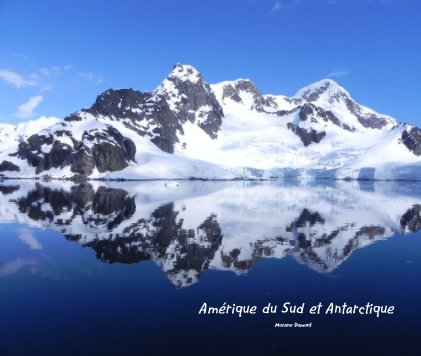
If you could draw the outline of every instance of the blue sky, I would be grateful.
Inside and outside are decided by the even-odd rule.
[[[100,93],[109,88],[132,88],[144,91],[153,90],[177,62],[192,64],[197,68],[209,83],[245,77],[253,80],[263,93],[293,95],[299,88],[329,76],[346,88],[357,101],[378,111],[392,115],[398,120],[421,125],[421,28],[419,24],[421,1],[413,0],[158,0],[151,1],[49,0],[0,0],[0,121],[13,123],[32,119],[42,115],[63,117],[83,107],[89,107]]]

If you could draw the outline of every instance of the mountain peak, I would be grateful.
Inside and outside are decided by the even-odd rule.
[[[223,104],[225,104],[227,99],[236,103],[244,106],[251,110],[253,110],[261,113],[266,112],[273,112],[278,110],[277,104],[273,98],[264,97],[254,83],[249,79],[237,79],[233,81],[226,81],[212,85],[213,89],[217,94]]]
[[[347,90],[346,90],[333,80],[329,79],[323,79],[303,88],[298,91],[295,96],[304,98],[307,102],[313,102],[318,101],[321,97],[325,97],[327,99],[331,102],[335,99],[337,100],[341,98],[350,98],[350,95]]]
[[[260,91],[259,91],[254,83],[249,79],[238,79],[233,82],[233,83],[236,88],[240,91],[244,91],[249,92],[256,94],[261,95]]]
[[[160,85],[154,90],[153,94],[163,97],[169,108],[173,113],[178,121],[183,124],[188,121],[195,123],[207,133],[212,138],[216,138],[219,130],[222,123],[223,111],[208,83],[204,81],[201,74],[192,66],[178,63],[174,66],[172,71]]]
[[[179,91],[180,87],[186,88],[186,86],[197,85],[202,85],[204,82],[201,73],[195,68],[193,66],[179,63],[177,63],[167,77],[163,81],[154,91],[155,94],[168,95],[168,93],[172,93],[173,96],[177,96]]]
[[[189,81],[193,83],[196,83],[203,79],[200,73],[197,69],[190,65],[185,64],[177,63],[173,68],[171,72],[168,77],[168,79],[177,79],[183,81]]]
[[[222,84],[223,92],[222,98],[224,99],[228,97],[237,102],[241,102],[240,92],[251,94],[253,97],[260,97],[262,96],[260,92],[255,85],[250,79],[238,79],[233,81],[220,83]]]

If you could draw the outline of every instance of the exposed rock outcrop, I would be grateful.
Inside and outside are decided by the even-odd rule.
[[[421,155],[421,129],[420,129],[416,127],[412,127],[404,130],[401,137],[402,141],[407,148],[416,155],[419,156]]]

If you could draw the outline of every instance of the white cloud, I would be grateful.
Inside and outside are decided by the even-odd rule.
[[[28,267],[33,271],[36,266],[36,262],[34,260],[17,258],[16,260],[8,262],[1,266],[0,267],[0,277],[6,277],[14,274],[18,272],[22,269],[26,267]]]
[[[19,230],[18,231],[18,238],[27,245],[28,245],[31,250],[39,250],[43,249],[43,248],[40,242],[34,237],[32,233],[29,229],[24,228]]]
[[[40,87],[39,91],[40,93],[47,92],[53,89],[54,85],[50,83],[51,84],[45,84]]]
[[[38,70],[39,73],[44,76],[49,76],[50,74],[50,70],[46,68],[42,68]]]
[[[55,66],[51,67],[51,72],[57,75],[61,75],[63,71],[62,67],[58,66]]]
[[[366,3],[376,3],[380,5],[388,4],[392,4],[394,0],[365,0]],[[346,1],[344,0],[326,0],[327,4],[330,5],[335,5]]]
[[[0,78],[7,83],[12,85],[19,89],[24,87],[35,86],[38,84],[39,78],[36,74],[32,74],[25,78],[23,76],[16,72],[3,69],[0,69]]]
[[[73,68],[73,66],[68,64],[67,65],[61,66],[53,66],[49,68],[42,68],[38,69],[38,73],[44,77],[56,76],[60,76],[61,75],[65,72],[68,72],[72,70]]]
[[[311,1],[309,0],[280,0],[275,2],[269,12],[270,14],[275,13],[281,11],[285,9],[289,9],[297,7],[303,4],[304,3],[308,3]],[[376,3],[382,5],[387,4],[391,4],[396,0],[365,0],[366,3]],[[325,3],[330,6],[336,5],[345,1],[346,0],[324,0]]]
[[[279,11],[282,10],[283,7],[281,2],[276,2],[273,6],[270,11],[270,13],[274,13]]]
[[[11,56],[18,59],[26,61],[30,58],[27,55],[19,53],[12,53]]]
[[[51,81],[65,73],[70,73],[74,66],[67,64],[63,66],[53,66],[48,68],[44,67],[38,69],[33,73],[32,73],[27,76],[23,76],[17,72],[5,69],[0,68],[0,77],[4,82],[13,86],[18,89],[28,87],[35,87],[41,92],[45,92],[50,90],[53,88],[53,84],[51,84]],[[98,81],[102,80],[102,77],[97,75],[96,76],[92,73],[86,73],[91,75],[91,77]]]
[[[39,95],[31,97],[30,97],[28,101],[18,106],[15,116],[19,118],[28,118],[34,115],[34,111],[43,100],[43,96]]]
[[[326,76],[329,77],[339,77],[344,76],[349,74],[349,72],[347,71],[335,71],[330,73]]]
[[[379,3],[381,5],[386,4],[390,4],[394,1],[392,0],[367,0],[370,2]]]
[[[301,5],[301,0],[283,0],[275,2],[270,11],[271,14],[277,12],[278,12],[284,9],[288,9],[296,7],[300,5]]]
[[[87,80],[91,81],[96,84],[100,84],[100,83],[104,82],[104,78],[102,75],[96,74],[92,72],[79,72],[78,75],[80,77]]]

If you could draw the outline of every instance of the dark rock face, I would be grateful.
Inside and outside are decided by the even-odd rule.
[[[349,225],[339,226],[328,233],[324,233],[320,235],[315,239],[311,234],[307,234],[298,230],[299,227],[303,227],[307,225],[311,226],[315,224],[324,224],[325,220],[320,214],[310,212],[305,209],[297,220],[291,224],[291,230],[296,236],[296,241],[292,241],[293,247],[291,252],[294,257],[302,263],[306,264],[311,268],[321,272],[328,272],[335,268],[342,261],[361,245],[361,241],[367,239],[375,239],[385,235],[386,229],[381,226],[364,226],[358,231],[355,234],[342,249],[330,251],[330,249],[325,250],[330,258],[321,259],[319,254],[316,253],[315,248],[319,248],[323,246],[329,246],[331,243],[341,232],[349,229]]]
[[[301,108],[299,113],[299,117],[301,121],[305,121],[309,120],[312,122],[318,122],[322,121],[327,122],[331,122],[337,126],[342,128],[348,131],[355,131],[348,126],[348,125],[341,123],[339,119],[334,115],[332,111],[323,109],[315,105],[310,103],[305,103]]]
[[[71,191],[71,199],[73,203],[73,208],[75,212],[79,212],[89,207],[91,203],[95,197],[95,192],[91,184],[84,183],[82,184],[72,186]]]
[[[347,98],[345,102],[348,110],[356,116],[358,120],[364,127],[369,128],[376,129],[380,129],[386,126],[388,122],[387,118],[379,116],[372,114],[367,114],[362,112],[361,107],[351,100],[352,99]]]
[[[306,237],[303,233],[298,232],[299,229],[308,225],[313,226],[317,224],[321,224],[321,225],[325,223],[325,219],[317,212],[312,212],[305,208],[301,213],[299,217],[286,228],[286,232],[293,232],[297,237],[297,242],[294,244],[300,248],[307,248],[311,247],[311,240]],[[323,243],[327,244],[327,241],[323,241]]]
[[[99,172],[104,172],[108,171],[112,172],[116,171],[121,170],[127,167],[128,165],[125,159],[125,153],[122,149],[111,144],[106,142],[103,142],[99,144],[94,144],[93,149],[93,158],[96,166]]]
[[[386,229],[382,226],[364,226],[358,231],[357,232],[355,236],[357,238],[362,237],[366,237],[370,239],[371,240],[377,237],[377,236],[381,236],[385,234],[386,233]]]
[[[36,172],[37,174],[52,168],[62,168],[70,164],[71,162],[72,147],[55,139],[53,135],[49,134],[48,136],[35,134],[30,137],[26,142],[21,142],[18,147],[18,151],[10,156],[16,156],[27,161],[30,166],[36,167]],[[46,148],[50,146],[48,153],[42,147],[44,144]]]
[[[212,113],[207,114],[199,113],[199,120],[207,116],[207,118],[203,121],[199,122],[198,126],[209,135],[212,139],[216,139],[218,136],[218,131],[219,131],[222,124],[222,117],[224,117],[218,114]]]
[[[83,176],[87,176],[92,174],[94,167],[95,169],[95,164],[92,153],[91,149],[86,147],[82,147],[74,153],[72,162],[71,167],[71,171],[79,174]]]
[[[326,110],[312,103],[306,103],[303,105],[298,107],[299,112],[298,115],[299,123],[288,123],[287,127],[291,130],[298,136],[299,136],[304,145],[307,146],[313,143],[318,143],[326,136],[326,132],[323,130],[312,128],[312,124],[302,127],[304,122],[308,122],[316,124],[319,123],[326,123],[330,122],[339,127],[345,130],[353,132],[355,129],[350,127],[346,124],[342,123],[338,117],[330,110]],[[307,95],[303,95],[309,100],[316,100],[322,94],[319,92],[312,92]],[[340,92],[338,95],[342,95]]]
[[[136,119],[140,116],[137,112],[132,110],[132,109],[141,107],[145,102],[148,96],[148,95],[132,89],[124,89],[116,90],[110,89],[98,96],[94,104],[92,105],[91,110],[96,113],[106,116],[117,118],[125,118]]]
[[[188,121],[197,123],[211,138],[215,139],[222,123],[223,111],[208,83],[203,80],[201,75],[188,66],[176,65],[170,75],[166,78],[167,82],[171,83],[170,88],[164,86],[153,93],[142,93],[133,89],[109,90],[99,95],[91,108],[82,110],[82,113],[87,113],[96,117],[100,115],[109,117],[113,119],[122,121],[125,126],[141,136],[149,136],[152,142],[164,152],[173,153],[175,144],[179,141],[177,133],[183,134],[182,125]],[[111,169],[123,169],[125,165],[117,166],[105,164],[103,154],[112,154],[116,159],[124,153],[117,150],[110,150],[108,145],[102,145],[97,157],[101,167],[111,167]],[[125,153],[135,152],[135,148],[130,140],[123,143]],[[64,119],[68,122],[81,120],[81,114],[75,113]],[[134,154],[131,154],[130,160],[134,160]]]
[[[4,195],[6,195],[11,194],[20,189],[20,186],[18,185],[0,185],[0,192]]]
[[[113,90],[111,89],[98,96],[92,108],[87,111],[95,115],[101,115],[110,117],[117,120],[122,119],[129,119],[123,124],[141,136],[147,135],[152,137],[151,141],[157,145],[162,150],[168,153],[173,153],[174,149],[174,144],[178,142],[177,135],[177,131],[182,132],[182,126],[176,119],[174,113],[163,96],[150,93],[143,93],[130,89]],[[148,126],[155,126],[152,132],[148,132]],[[138,125],[142,123],[147,125]]]
[[[301,96],[305,101],[312,103],[318,100],[321,96],[327,92],[329,92],[328,101],[331,104],[342,101],[350,100],[348,93],[338,85],[338,84],[331,80],[326,80],[321,82],[319,87],[312,88],[304,92]]]
[[[32,151],[36,150],[40,150],[42,145],[46,144],[47,145],[51,145],[54,141],[54,137],[51,135],[45,136],[47,135],[41,135],[35,134],[28,138],[28,144],[31,150]]]
[[[45,154],[45,159],[44,168],[40,164],[39,169],[43,171],[52,168],[63,167],[70,164],[70,158],[72,151],[72,147],[59,141],[54,141],[54,142],[48,154]]]
[[[174,153],[174,146],[178,141],[177,133],[179,132],[183,133],[182,124],[177,118],[175,114],[171,109],[165,97],[160,95],[158,95],[150,112],[150,116],[158,125],[153,131],[153,137],[151,141],[158,147],[165,152],[170,153]]]
[[[421,129],[420,129],[416,127],[412,127],[411,129],[407,129],[402,132],[401,140],[408,149],[416,155],[419,156],[421,155]]]
[[[361,239],[366,238],[373,240],[382,236],[386,233],[386,229],[382,226],[363,226],[360,230],[356,232],[355,236],[350,240],[344,248],[343,253],[344,257],[349,256],[355,249],[359,247],[361,243]]]
[[[312,104],[305,104],[302,108],[299,113],[299,117],[301,121],[305,121],[314,115],[315,110],[317,110],[317,107]]]
[[[319,98],[329,87],[331,85],[330,82],[326,81],[321,87],[316,90],[304,92],[302,96],[307,102],[313,102],[318,100]]]
[[[99,172],[104,172],[108,171],[112,172],[121,170],[127,167],[129,161],[135,161],[136,148],[132,140],[123,136],[119,131],[109,125],[106,130],[93,130],[84,134],[82,138],[82,143],[77,152],[73,157],[72,167],[72,171],[83,174],[87,172],[88,174],[92,173],[93,166],[97,168]],[[85,146],[85,141],[95,142],[91,148]]]
[[[227,253],[221,253],[221,258],[224,268],[231,269],[235,269],[242,272],[246,272],[252,269],[255,265],[257,261],[261,258],[263,254],[263,250],[260,246],[256,246],[253,250],[251,258],[246,260],[240,260],[239,256],[241,252],[240,250],[236,248],[231,251]]]
[[[20,170],[20,168],[11,162],[3,160],[0,164],[0,172],[8,171],[12,171],[19,172]]]
[[[414,205],[412,208],[408,209],[406,213],[401,217],[400,222],[402,228],[408,230],[412,232],[416,232],[421,229],[421,206],[419,205]]]
[[[288,128],[294,132],[297,136],[299,136],[305,147],[309,146],[312,143],[318,143],[326,136],[326,132],[324,131],[319,132],[313,129],[305,129],[291,123],[288,123]]]
[[[94,249],[98,258],[108,263],[135,263],[153,258],[164,261],[172,257],[167,254],[170,246],[178,246],[172,263],[173,267],[165,271],[176,288],[181,287],[195,282],[187,271],[194,271],[198,277],[207,268],[222,240],[221,230],[215,216],[211,215],[195,230],[183,228],[183,220],[177,220],[178,212],[174,209],[174,205],[170,203],[162,206],[155,210],[149,218],[141,219],[134,225],[129,227],[127,233],[112,240],[103,240],[99,239],[89,242],[86,246]],[[209,242],[206,247],[195,243],[189,243],[188,239],[194,239],[197,233],[205,240]]]
[[[223,111],[212,90],[208,83],[204,81],[202,77],[199,73],[195,73],[194,69],[178,64],[173,68],[173,72],[165,79],[173,84],[173,85],[179,93],[165,92],[162,93],[167,101],[175,99],[176,113],[176,118],[183,123],[187,121],[195,122],[196,116],[198,112],[199,125],[211,138],[215,139],[222,123],[222,119],[224,115]],[[192,76],[192,80],[186,79],[190,76]]]
[[[251,95],[253,99],[253,103],[250,109],[262,113],[273,113],[278,107],[275,101],[272,97],[264,97],[255,85],[254,83],[249,80],[239,80],[234,83],[224,86],[222,96],[224,103],[226,99],[230,99],[236,101],[234,102],[243,103],[240,94],[242,91]],[[269,111],[266,110],[269,108],[273,109]]]
[[[73,113],[68,116],[64,118],[64,121],[70,122],[75,121],[82,121],[82,117],[77,113]]]
[[[230,84],[225,86],[224,85],[223,91],[222,98],[224,101],[225,104],[225,99],[228,98],[238,103],[242,103],[242,100],[238,93],[238,92],[234,87],[234,86]]]
[[[133,215],[136,209],[133,198],[129,198],[128,192],[122,189],[108,188],[100,186],[93,197],[92,205],[92,209],[95,214],[110,215],[117,212],[121,213],[125,218],[129,217]]]
[[[107,116],[118,120],[125,119],[124,125],[141,136],[150,136],[152,142],[165,152],[169,153],[173,153],[174,149],[174,144],[178,141],[177,132],[183,132],[180,120],[171,109],[164,95],[149,93],[143,93],[129,89],[113,90],[111,89],[98,96],[92,108],[85,111],[95,116],[100,115]],[[154,126],[153,131],[148,128]]]
[[[90,175],[95,167],[101,172],[120,170],[128,166],[128,162],[135,159],[136,148],[132,140],[121,135],[121,133],[114,128],[109,126],[106,130],[92,130],[84,134],[81,142],[79,142],[73,147],[58,140],[54,139],[53,133],[48,136],[44,135],[34,135],[29,138],[27,142],[23,142],[19,144],[17,152],[13,155],[26,160],[28,164],[36,168],[37,174],[48,170],[54,168],[70,166],[72,172],[85,176]],[[86,146],[86,141],[93,141],[95,140],[100,143],[93,144],[92,148]]]
[[[357,119],[361,124],[363,126],[367,128],[380,129],[386,126],[389,122],[387,118],[363,112],[362,108],[351,99],[347,93],[331,80],[327,80],[316,89],[311,89],[303,93],[301,97],[311,104],[312,103],[318,100],[326,91],[330,90],[328,100],[330,104],[341,101],[344,102],[347,108]],[[353,130],[351,128],[344,127],[338,123],[337,125],[349,130]]]
[[[359,121],[365,128],[380,129],[387,125],[388,121],[386,118],[370,114],[363,113],[360,106],[353,101],[346,95],[339,93],[331,97],[332,101],[340,99],[344,100],[349,111],[356,116]],[[311,103],[305,103],[300,112],[300,119],[305,121],[309,118],[316,120],[318,118],[326,122],[329,121],[338,126],[350,131],[354,131],[354,129],[345,124],[341,123],[339,119],[330,110],[326,110]],[[307,100],[311,102],[318,99],[322,92],[317,91],[307,95]]]
[[[136,212],[136,205],[133,197],[130,196],[127,191],[120,189],[116,189],[101,187],[94,193],[91,207],[94,215],[111,216],[114,218],[106,220],[107,229],[111,231],[113,229],[124,221],[130,218]]]
[[[58,215],[62,213],[66,210],[71,210],[72,204],[71,194],[62,191],[49,189],[37,183],[36,189],[30,192],[25,196],[18,199],[15,202],[19,207],[20,212],[28,215],[32,220],[39,221],[47,221],[52,222],[55,215]],[[41,207],[46,203],[50,204],[51,210],[46,210]]]
[[[165,152],[170,153],[174,153],[174,144],[178,141],[177,132],[183,132],[181,124],[167,102],[166,98],[162,95],[150,93],[143,93],[130,89],[126,89],[114,90],[110,89],[98,96],[95,102],[91,108],[82,110],[81,113],[72,114],[63,120],[69,122],[82,120],[82,114],[87,113],[96,117],[100,115],[109,117],[114,120],[121,120],[125,126],[141,136],[150,136],[152,142]],[[125,152],[130,156],[130,160],[134,160],[135,146],[131,140],[127,140],[123,142],[116,137]],[[114,127],[114,132],[107,133],[116,136],[121,135]],[[116,156],[120,155],[115,150],[111,151]],[[86,137],[90,137],[92,142],[93,136],[87,133]],[[104,149],[101,149],[98,156],[100,156]],[[105,151],[109,152],[106,147]]]
[[[73,211],[75,216],[79,214],[83,216],[84,223],[99,225],[105,223],[111,229],[126,219],[134,214],[136,208],[133,197],[129,196],[128,192],[120,189],[112,189],[101,187],[95,192],[90,184],[84,184],[72,187],[71,193],[61,190],[56,190],[37,184],[36,189],[28,193],[26,197],[19,198],[16,202],[21,212],[27,214],[31,219],[52,222],[55,216],[62,214],[65,211]],[[88,209],[92,209],[94,216],[89,217],[82,214]],[[69,224],[69,221],[58,220],[54,223],[65,226]],[[44,203],[51,205],[51,211],[41,207]],[[112,215],[112,219],[107,218],[106,215]]]
[[[304,209],[301,213],[299,217],[285,230],[289,232],[294,231],[298,228],[303,227],[304,227],[308,224],[309,226],[313,226],[317,224],[323,224],[325,223],[325,219],[317,212],[312,212],[307,209]]]

